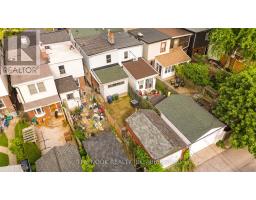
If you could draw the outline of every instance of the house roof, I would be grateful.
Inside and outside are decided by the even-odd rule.
[[[157,30],[165,34],[170,36],[172,38],[180,37],[183,36],[192,35],[192,33],[181,28],[158,28]]]
[[[89,56],[93,55],[112,50],[116,49],[120,49],[134,46],[141,45],[142,45],[142,42],[139,41],[125,32],[118,32],[114,33],[115,42],[114,44],[110,44],[107,39],[107,34],[105,33],[95,36],[91,37],[87,37],[79,38],[75,39],[77,43],[78,43],[85,53],[85,54]]]
[[[54,103],[60,102],[60,99],[58,95],[53,95],[55,96],[52,96],[44,98],[34,101],[26,103],[23,104],[23,108],[25,112],[30,111],[28,110],[32,110],[39,107],[42,107],[53,104]]]
[[[24,172],[21,165],[10,165],[8,166],[0,167],[0,172]]]
[[[40,34],[40,41],[44,44],[59,43],[61,42],[70,41],[70,37],[67,31],[65,30],[56,30],[54,31],[41,31]]]
[[[22,75],[11,75],[11,85],[13,86],[24,83],[32,81],[41,79],[47,77],[53,77],[52,73],[48,65],[49,64],[41,64],[43,65],[39,65],[37,70],[35,74],[27,75],[26,74]]]
[[[72,75],[64,77],[63,77],[55,80],[55,84],[58,92],[60,94],[76,90],[78,90],[78,87]]]
[[[136,80],[140,79],[154,75],[156,75],[158,74],[149,63],[142,58],[138,58],[138,60],[132,60],[125,62],[122,63],[123,65]]]
[[[67,143],[63,146],[58,146],[54,147],[48,152],[39,159],[36,162],[36,170],[39,172],[80,172],[82,171],[81,164],[81,160],[79,152],[76,146],[77,145]]]
[[[83,145],[86,151],[92,160],[92,161],[96,163],[95,166],[94,171],[99,172],[134,172],[135,170],[125,153],[124,148],[118,141],[115,137],[113,133],[109,132],[104,132],[106,133],[99,133],[95,136],[90,137],[90,138],[83,141]]]
[[[184,28],[187,30],[193,33],[196,33],[206,31],[210,29],[211,28]]]
[[[156,105],[156,107],[175,127],[192,143],[193,143],[202,136],[209,131],[214,128],[224,127],[225,125],[207,111],[196,103],[191,97],[183,95],[178,95],[174,94],[163,100],[163,101]]]
[[[156,56],[156,58],[155,59],[159,61],[162,65],[164,67],[168,67],[172,65],[175,65],[187,62],[191,60],[191,58],[186,54],[182,48],[183,47],[176,47],[178,48],[174,48],[170,49],[169,53],[164,54]]]
[[[105,33],[109,30],[111,30],[113,32],[121,32],[124,30],[121,28],[103,28],[105,29],[101,28],[72,28],[70,29],[73,36],[75,38],[88,37],[95,36],[100,34]]]
[[[98,68],[94,69],[93,70],[93,71],[99,80],[102,84],[108,83],[120,80],[127,78],[128,76],[119,64],[113,64],[115,65],[111,65]]]
[[[186,143],[182,141],[182,140],[157,114],[157,113],[151,110],[143,110],[143,109],[129,116],[126,120],[128,125],[139,140],[142,145],[152,158],[157,160],[175,152],[180,149],[185,147]]]
[[[128,32],[137,38],[138,37],[138,33],[142,33],[144,35],[139,39],[141,40],[148,44],[170,39],[170,36],[165,34],[161,32],[156,29],[152,28],[141,28],[137,29],[129,30]]]

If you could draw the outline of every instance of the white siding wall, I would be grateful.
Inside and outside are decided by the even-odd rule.
[[[161,55],[167,53],[169,53],[170,41],[171,40],[166,40],[164,41],[158,42],[156,43],[148,44],[146,49],[145,50],[144,55],[146,60],[147,59],[149,61],[154,60],[156,56]],[[166,51],[165,51],[161,53],[160,54],[161,44],[163,42],[167,42],[166,45]]]
[[[163,66],[162,69],[160,76],[162,79],[166,79],[170,77],[175,75],[175,70],[168,73],[165,73],[165,69]],[[154,67],[157,71],[157,64],[161,65],[162,66],[160,62],[156,59],[154,65]]]
[[[182,154],[182,150],[180,150],[166,157],[161,159],[160,161],[160,165],[161,164],[163,168],[165,168],[169,167],[174,164],[180,159]]]
[[[41,99],[48,97],[53,96],[58,94],[57,91],[53,77],[49,77],[44,79],[28,82],[25,84],[23,84],[16,87],[20,90],[18,90],[18,94],[20,92],[23,98],[24,102],[23,102],[21,97],[18,97],[21,102],[21,103],[25,103]],[[35,94],[31,95],[29,91],[28,86],[30,84],[37,83],[40,82],[44,82],[44,83],[46,90],[45,92]]]
[[[7,96],[9,94],[8,89],[8,84],[7,77],[3,74],[1,74],[0,79],[0,97],[5,96]]]
[[[128,91],[128,78],[126,79],[120,80],[110,83],[100,85],[100,92],[102,96],[103,96],[106,101],[107,97],[108,96],[116,94],[120,94],[118,95],[125,93],[129,92]],[[109,88],[108,89],[108,85],[119,82],[122,82],[120,81],[124,81],[124,84]]]
[[[60,94],[61,101],[67,103],[68,108],[71,110],[79,106],[81,106],[81,104],[80,95],[78,90],[74,90],[76,91],[72,91],[65,93]],[[67,100],[67,94],[71,94],[69,93],[73,93],[74,97],[75,98],[71,100]]]
[[[64,76],[71,75],[75,78],[77,78],[83,76],[84,76],[84,71],[83,66],[82,59],[75,59],[77,60],[73,60],[60,63],[50,64],[49,65],[50,68],[52,73],[53,73],[54,78],[56,79]],[[60,65],[64,65],[66,74],[64,75],[60,75],[59,68]]]

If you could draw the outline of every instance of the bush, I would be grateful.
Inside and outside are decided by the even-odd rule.
[[[17,162],[19,163],[20,161],[25,159],[24,149],[23,144],[23,139],[21,137],[17,137],[11,141],[11,143],[10,148],[9,148],[12,153],[16,155]]]
[[[75,137],[79,139],[81,141],[85,140],[86,137],[85,136],[84,131],[80,128],[76,128],[74,132]]]
[[[38,147],[35,143],[30,142],[28,143],[24,143],[24,152],[25,156],[29,161],[32,166],[41,156],[41,152]]]
[[[186,150],[183,155],[183,159],[179,160],[175,165],[174,164],[173,171],[182,172],[189,172],[193,171],[193,170],[195,167],[194,163],[191,161],[190,156],[189,150]]]
[[[15,129],[15,137],[22,137],[22,129],[23,129],[29,126],[29,123],[28,122],[24,120],[21,120],[16,124]]]
[[[195,85],[204,86],[205,86],[210,84],[210,80],[209,73],[208,65],[200,63],[184,63],[186,64],[182,64],[175,67],[176,69],[176,74],[182,78],[186,78],[192,81]]]
[[[158,79],[156,79],[156,87],[155,85],[156,89],[156,90],[160,91],[163,95],[167,96],[168,95],[168,91],[169,91],[167,86],[161,81]]]
[[[8,147],[8,138],[7,138],[5,133],[0,133],[0,146]]]
[[[85,172],[93,172],[95,166],[92,161],[90,157],[88,156],[83,156],[82,159],[81,163],[82,171]]]
[[[81,146],[80,145],[79,150],[80,156],[83,157],[87,155],[87,154],[83,147]]]
[[[7,166],[9,165],[9,159],[8,155],[5,154],[0,152],[0,167]]]
[[[219,140],[216,144],[217,147],[224,149],[225,147],[224,141],[223,140]]]

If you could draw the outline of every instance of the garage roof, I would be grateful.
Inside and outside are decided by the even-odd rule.
[[[156,107],[175,127],[192,143],[193,143],[210,130],[214,128],[224,127],[225,125],[203,108],[196,103],[191,97],[183,95],[178,95],[174,94],[163,100],[163,101],[156,105]]]

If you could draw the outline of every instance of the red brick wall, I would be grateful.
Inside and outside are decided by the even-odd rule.
[[[81,90],[85,90],[86,85],[85,81],[85,77],[83,76],[81,77],[79,77],[80,88]]]
[[[13,105],[9,96],[2,96],[4,97],[0,97],[1,100],[3,101],[6,108],[2,109],[0,109],[0,113],[2,114],[6,114],[10,113],[15,112],[15,109]]]

